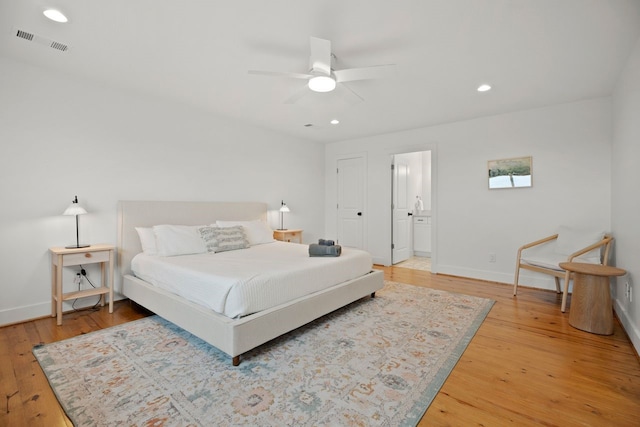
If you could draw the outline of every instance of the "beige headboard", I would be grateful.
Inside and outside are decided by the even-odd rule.
[[[135,227],[148,227],[161,224],[184,225],[206,225],[211,224],[218,220],[244,220],[267,219],[267,204],[260,202],[184,202],[162,201],[118,201],[118,264],[121,275],[131,274],[131,261],[135,255],[141,252],[141,245]]]

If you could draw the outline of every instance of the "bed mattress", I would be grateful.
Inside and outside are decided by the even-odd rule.
[[[141,253],[135,256],[131,264],[135,276],[153,285],[232,318],[236,318],[261,311],[369,273],[372,267],[372,260],[369,253],[355,248],[344,248],[340,257],[308,257],[308,245],[279,242],[254,245],[246,249],[215,253],[210,253],[169,257],[151,256]]]

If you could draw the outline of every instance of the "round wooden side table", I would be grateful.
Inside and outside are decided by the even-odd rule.
[[[569,324],[575,328],[596,334],[605,335],[613,334],[614,327],[610,289],[610,277],[624,275],[627,271],[615,267],[596,264],[569,262],[560,263],[560,267],[574,273],[574,282],[569,317]]]

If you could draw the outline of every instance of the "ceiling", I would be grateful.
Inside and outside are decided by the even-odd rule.
[[[192,105],[215,114],[313,141],[333,142],[478,117],[609,95],[621,70],[640,36],[640,0],[268,0],[187,1],[169,0],[0,0],[0,55],[109,87]],[[331,40],[337,69],[384,64],[397,64],[395,76],[382,80],[358,81],[347,84],[365,100],[356,104],[345,101],[339,91],[307,94],[294,105],[283,102],[304,87],[305,81],[248,74],[250,69],[306,73],[309,68],[309,36]],[[14,30],[22,30],[69,46],[65,52],[17,37]],[[70,19],[66,24],[54,23],[42,15],[44,8],[57,8]],[[492,84],[493,90],[481,94],[475,90],[482,83]],[[334,118],[341,120],[339,125],[328,124]]]

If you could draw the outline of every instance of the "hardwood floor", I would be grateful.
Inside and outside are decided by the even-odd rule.
[[[385,279],[494,299],[496,303],[421,421],[419,426],[498,426],[502,425],[591,426],[636,426],[640,424],[640,361],[617,319],[613,336],[599,336],[577,330],[568,324],[568,315],[559,311],[561,296],[551,292],[521,287],[517,298],[513,298],[511,286],[448,276],[433,275],[427,272],[402,268],[384,267]],[[5,398],[0,403],[0,426],[71,426],[55,397],[31,351],[33,345],[56,341],[134,320],[149,315],[145,310],[127,301],[115,303],[113,315],[105,309],[65,314],[63,326],[56,326],[54,318],[46,318],[0,328],[0,392]]]

